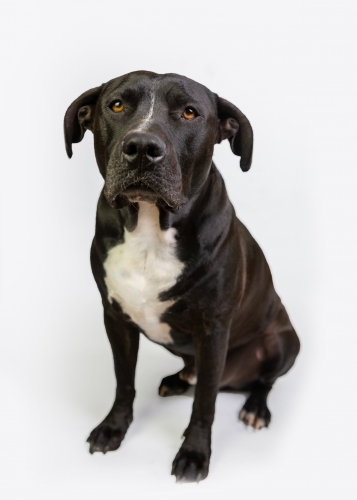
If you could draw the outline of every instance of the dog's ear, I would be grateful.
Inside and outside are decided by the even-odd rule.
[[[72,158],[72,144],[77,143],[81,141],[87,129],[92,130],[95,108],[102,86],[100,86],[89,90],[80,95],[69,107],[66,112],[64,120],[64,125],[65,145],[68,157]]]
[[[244,172],[249,170],[252,162],[253,144],[253,131],[249,121],[243,113],[238,108],[228,101],[218,96],[217,102],[218,120],[219,118],[218,129],[218,137],[217,141],[219,144],[222,140],[227,139],[230,141],[231,148],[234,154],[241,157],[240,166]]]

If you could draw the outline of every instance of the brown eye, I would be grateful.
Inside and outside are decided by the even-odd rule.
[[[197,114],[193,108],[189,107],[187,107],[184,111],[183,116],[185,119],[190,120],[194,119],[197,115]]]
[[[111,106],[112,111],[115,111],[113,112],[118,113],[122,111],[124,107],[121,101],[117,100],[119,101],[114,102]]]

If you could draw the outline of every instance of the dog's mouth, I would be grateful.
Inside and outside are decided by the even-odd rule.
[[[112,208],[119,210],[131,204],[143,201],[157,205],[170,212],[176,213],[180,207],[187,199],[182,193],[180,178],[174,175],[165,178],[161,172],[147,173],[139,177],[134,173],[125,176],[126,178],[121,183],[117,176],[117,171],[114,169],[108,169],[104,191],[104,195]]]
[[[131,184],[124,189],[121,194],[123,197],[123,195],[127,198],[130,203],[135,202],[144,201],[154,203],[156,202],[160,195],[151,187],[146,184],[146,183],[142,181],[138,181]]]
[[[184,197],[179,200],[172,200],[156,190],[145,182],[141,180],[130,184],[120,191],[115,198],[107,199],[112,207],[116,209],[120,209],[130,204],[142,202],[142,201],[154,204],[161,207],[165,210],[170,212],[175,213],[180,209],[180,207],[186,200]]]
[[[120,192],[110,203],[113,208],[120,209],[131,203],[146,202],[160,206],[167,210],[175,213],[179,208],[178,206],[171,203],[166,197],[159,193],[152,187],[145,182],[141,180],[130,184],[120,191]]]

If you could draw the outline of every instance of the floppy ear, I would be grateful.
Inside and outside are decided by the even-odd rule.
[[[253,143],[253,130],[247,118],[238,108],[228,101],[222,98],[218,97],[217,103],[217,107],[219,122],[218,126],[219,130],[218,143],[228,138],[232,150],[234,154],[241,157],[240,164],[242,171],[248,171],[252,163]]]
[[[69,107],[66,112],[64,120],[64,126],[65,144],[68,157],[72,158],[72,144],[80,142],[83,138],[86,129],[92,130],[94,116],[96,103],[102,88],[102,86],[88,90],[78,97]]]

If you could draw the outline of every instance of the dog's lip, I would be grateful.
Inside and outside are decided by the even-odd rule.
[[[142,181],[138,181],[129,185],[124,188],[123,193],[125,193],[134,191],[138,191],[157,194],[154,189],[153,189],[145,183]]]
[[[124,187],[115,197],[111,198],[111,204],[114,208],[118,208],[116,205],[119,198],[125,199],[130,203],[142,201],[146,201],[150,203],[159,204],[165,208],[175,213],[180,209],[180,207],[185,200],[180,203],[174,203],[161,193],[159,193],[145,182],[141,180],[140,181],[136,181]]]
[[[156,202],[160,195],[152,188],[145,183],[141,181],[137,181],[127,186],[123,189],[121,194],[125,196],[130,202],[147,201],[152,202]]]

